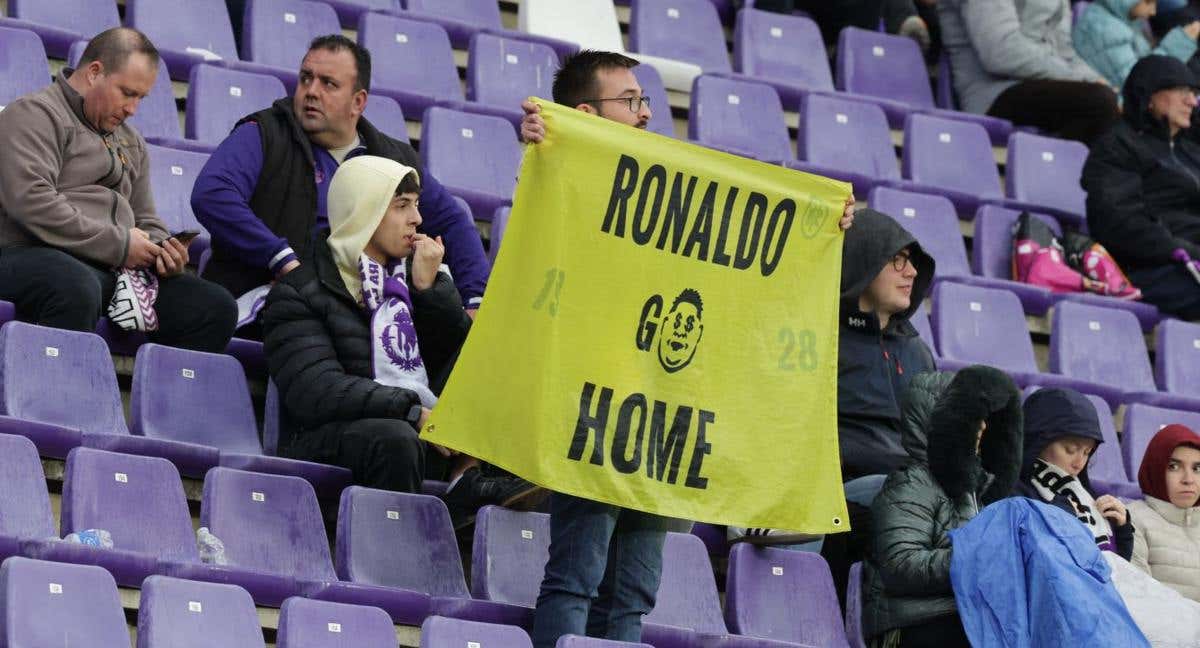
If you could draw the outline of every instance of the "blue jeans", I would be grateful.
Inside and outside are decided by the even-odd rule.
[[[562,494],[554,493],[550,500],[551,532],[549,555],[535,613],[532,637],[535,648],[553,648],[560,637],[568,633],[631,642],[640,641],[642,617],[653,609],[661,575],[663,545],[666,533],[676,522],[671,519]]]

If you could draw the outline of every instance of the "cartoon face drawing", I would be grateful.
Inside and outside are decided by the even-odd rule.
[[[682,291],[674,301],[669,311],[664,315],[659,335],[658,356],[662,367],[669,373],[674,373],[688,366],[693,358],[701,340],[703,332],[702,316],[703,306],[699,292],[689,288]]]

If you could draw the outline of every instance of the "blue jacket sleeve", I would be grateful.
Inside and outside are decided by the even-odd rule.
[[[273,233],[249,207],[263,163],[262,144],[257,124],[251,122],[239,126],[222,142],[208,160],[195,181],[191,198],[191,205],[198,220],[209,231],[214,245],[230,249],[249,264],[267,269],[274,275],[284,264],[297,258],[286,239]]]
[[[420,211],[423,219],[422,232],[432,237],[442,236],[446,251],[446,261],[466,308],[471,309],[479,307],[490,272],[490,265],[485,255],[478,231],[469,215],[461,209],[452,196],[432,175],[426,174],[422,179],[421,206]]]

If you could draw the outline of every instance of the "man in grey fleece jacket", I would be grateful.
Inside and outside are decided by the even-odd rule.
[[[212,352],[223,351],[233,333],[237,308],[230,294],[219,286],[183,272],[188,260],[187,247],[170,236],[156,212],[150,187],[147,145],[139,133],[125,122],[156,81],[158,51],[143,34],[128,28],[113,28],[90,40],[76,70],[66,69],[47,88],[15,100],[0,112],[0,229],[0,299],[14,301],[19,319],[57,328],[91,331],[104,313],[115,289],[117,268],[149,268],[161,278],[155,307],[160,326],[151,339],[165,344]]]

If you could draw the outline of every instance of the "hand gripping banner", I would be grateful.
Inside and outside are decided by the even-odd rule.
[[[544,142],[526,147],[512,213],[484,301],[455,368],[422,435],[426,440],[475,456],[553,490],[657,514],[714,523],[825,533],[849,529],[841,485],[836,420],[838,313],[842,235],[837,225],[850,185],[691,145],[538,100],[547,126]]]

